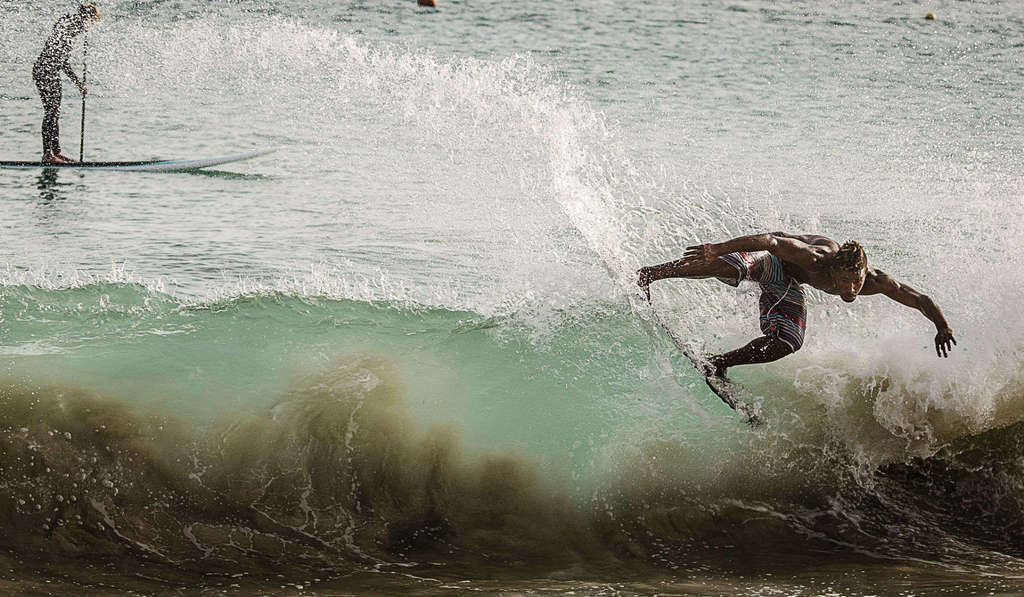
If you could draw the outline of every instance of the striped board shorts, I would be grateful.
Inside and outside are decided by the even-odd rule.
[[[737,269],[737,279],[719,278],[723,282],[737,287],[741,281],[748,280],[759,283],[761,291],[759,302],[760,312],[760,329],[766,336],[779,339],[796,351],[802,346],[806,328],[806,315],[805,298],[798,281],[785,273],[781,261],[768,251],[740,252],[727,254],[719,258]]]

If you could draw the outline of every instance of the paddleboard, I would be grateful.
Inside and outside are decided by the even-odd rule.
[[[246,160],[269,154],[276,150],[264,150],[262,151],[236,154],[215,158],[188,160],[160,160],[138,161],[102,162],[86,162],[66,164],[44,164],[40,162],[12,161],[0,161],[0,169],[15,169],[19,170],[40,169],[100,170],[115,171],[183,172],[184,172]]]

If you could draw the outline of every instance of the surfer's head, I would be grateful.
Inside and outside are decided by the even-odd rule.
[[[77,14],[83,28],[86,30],[99,21],[101,17],[97,4],[91,3],[79,4]]]
[[[830,266],[830,271],[834,285],[843,300],[852,303],[863,287],[866,278],[867,264],[866,256],[862,246],[857,241],[848,241],[842,245],[834,256]]]

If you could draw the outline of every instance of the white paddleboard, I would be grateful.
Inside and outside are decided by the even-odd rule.
[[[86,162],[66,164],[44,164],[40,162],[12,161],[0,161],[0,169],[14,169],[19,170],[42,169],[104,170],[111,171],[186,172],[214,166],[246,160],[265,155],[276,151],[272,149],[254,152],[236,154],[215,158],[188,160],[160,160],[138,161],[102,162]]]

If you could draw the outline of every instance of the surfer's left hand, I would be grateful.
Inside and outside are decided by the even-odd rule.
[[[948,358],[948,353],[952,348],[952,346],[957,344],[953,335],[953,331],[949,328],[945,328],[937,333],[935,339],[935,343],[937,356]]]

